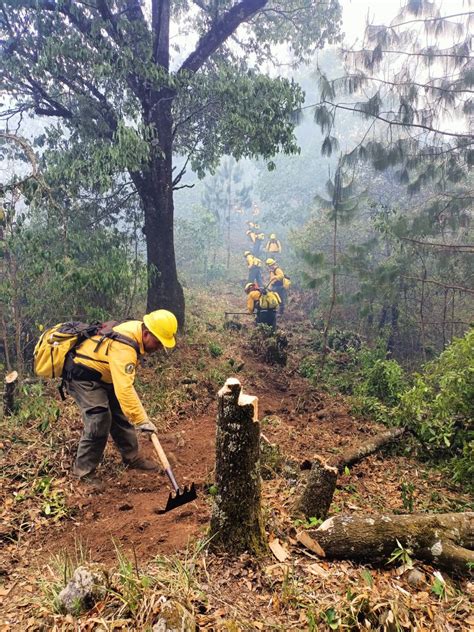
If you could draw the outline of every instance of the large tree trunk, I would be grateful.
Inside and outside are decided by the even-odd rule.
[[[246,551],[259,555],[266,550],[266,541],[261,510],[260,445],[260,427],[257,417],[258,398],[243,394],[240,382],[234,378],[229,378],[218,394],[218,411],[216,445],[216,481],[217,493],[215,497],[210,527],[211,547],[234,554]]]
[[[184,310],[185,306],[183,290],[178,280],[176,265],[174,243],[174,217],[172,155],[172,101],[174,94],[170,91],[162,91],[155,99],[154,107],[144,113],[144,118],[147,124],[153,124],[160,144],[150,145],[151,157],[146,170],[132,175],[143,205],[145,218],[144,231],[146,238],[148,275],[147,311],[164,308],[172,311],[177,317],[180,327],[184,325],[185,315]]]
[[[337,515],[326,520],[318,529],[310,531],[310,536],[322,547],[327,558],[334,558],[386,562],[399,544],[412,552],[411,556],[430,562],[451,572],[469,575],[474,559],[474,511],[465,513],[388,515]]]

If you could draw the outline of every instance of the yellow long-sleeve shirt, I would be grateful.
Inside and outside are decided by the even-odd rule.
[[[248,267],[250,268],[254,266],[262,267],[263,263],[260,259],[250,254],[251,255],[246,255],[246,259]]]
[[[253,313],[257,303],[259,300],[261,296],[261,292],[258,290],[254,290],[250,292],[249,292],[247,296],[247,308],[249,313]]]
[[[105,338],[96,353],[95,348],[101,336],[94,336],[77,347],[74,362],[81,365],[94,370],[100,373],[102,382],[113,384],[114,390],[123,412],[132,424],[139,424],[147,419],[147,415],[134,387],[135,373],[138,360],[137,354],[134,348],[122,342]],[[114,327],[113,330],[136,341],[140,350],[140,354],[144,353],[142,334],[142,321],[127,321]]]
[[[275,284],[279,285],[279,284],[283,283],[284,277],[284,273],[282,269],[278,267],[275,267],[270,269],[270,281],[268,287],[271,287]]]

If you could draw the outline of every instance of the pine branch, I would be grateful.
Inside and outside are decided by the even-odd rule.
[[[423,18],[415,19],[400,23],[394,24],[389,25],[387,28],[393,29],[410,24],[422,22],[424,23],[436,21],[443,21],[452,18],[456,17],[469,16],[474,15],[474,12],[465,12],[443,16],[439,16],[431,18]]]
[[[405,275],[401,275],[402,278],[404,278],[422,283],[427,283],[431,284],[448,289],[451,289],[470,294],[474,294],[474,289],[466,288],[467,287],[446,284],[441,282],[423,278],[416,277]]]
[[[432,242],[428,242],[412,238],[404,237],[400,237],[401,240],[413,243],[418,245],[438,248],[457,251],[459,252],[474,253],[474,245],[464,244],[448,244]]]
[[[383,117],[379,114],[373,114],[365,110],[341,104],[337,104],[329,101],[323,101],[318,104],[313,104],[312,108],[317,106],[327,104],[335,108],[360,113],[366,116],[370,116],[386,123],[390,126],[399,126],[407,128],[416,128],[423,129],[432,133],[438,134],[442,136],[448,136],[458,138],[462,138],[471,139],[468,144],[472,144],[474,140],[471,134],[461,134],[452,132],[444,131],[425,125],[413,123],[405,123],[400,121],[392,120]]]

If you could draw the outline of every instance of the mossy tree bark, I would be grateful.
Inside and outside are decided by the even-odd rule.
[[[474,561],[474,511],[464,513],[387,515],[337,515],[326,520],[318,529],[309,531],[310,535],[323,549],[327,558],[333,558],[385,562],[400,544],[405,548],[410,550],[413,557],[427,561],[452,573],[463,575],[471,574]]]
[[[215,497],[210,528],[211,548],[223,550],[236,555],[246,550],[258,555],[265,552],[267,547],[261,508],[260,445],[260,425],[257,419],[258,398],[243,394],[240,382],[234,378],[229,378],[218,394],[218,407],[216,449],[216,481],[217,493]]]

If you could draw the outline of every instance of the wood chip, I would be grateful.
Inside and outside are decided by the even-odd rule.
[[[320,557],[325,557],[325,553],[317,541],[312,538],[306,531],[301,531],[297,533],[296,538],[298,542],[315,553]]]
[[[323,578],[327,578],[329,574],[322,566],[316,563],[312,563],[314,564],[309,564],[306,568],[310,573],[316,576]]]
[[[288,552],[280,543],[278,538],[269,541],[269,546],[273,554],[279,562],[284,562],[288,557]]]

